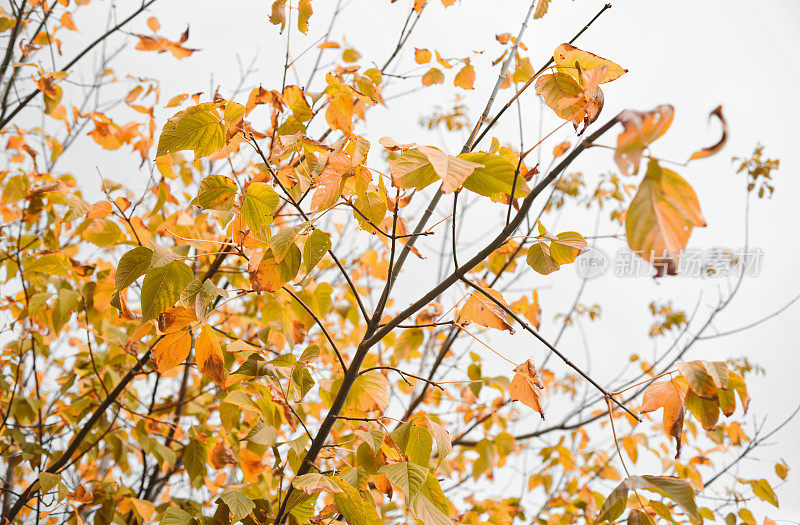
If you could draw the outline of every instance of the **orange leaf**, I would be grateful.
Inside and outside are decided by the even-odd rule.
[[[727,141],[727,123],[722,113],[722,106],[718,106],[710,113],[709,118],[714,117],[718,118],[722,127],[722,134],[717,143],[697,151],[690,156],[689,161],[707,157],[715,154],[721,150]]]
[[[205,324],[198,335],[195,344],[196,361],[201,372],[205,374],[215,381],[219,385],[224,387],[226,378],[226,373],[222,351],[219,342],[210,325]]]
[[[629,110],[622,111],[618,118],[624,127],[624,131],[618,136],[615,154],[615,161],[623,174],[628,175],[638,173],[640,160],[643,152],[649,145],[664,134],[671,125],[674,114],[674,108],[670,105],[660,105],[650,111],[644,112]]]
[[[188,357],[191,347],[191,335],[189,331],[184,330],[165,335],[152,347],[152,357],[155,363],[156,369],[160,372],[165,372],[179,365]]]
[[[643,398],[643,404],[640,411],[643,413],[654,411],[660,408],[664,408],[663,415],[663,424],[665,433],[676,440],[676,459],[679,457],[681,448],[681,438],[685,411],[682,394],[676,385],[670,381],[654,382],[645,390]]]
[[[461,310],[458,317],[460,322],[465,323],[469,323],[473,322],[482,326],[504,330],[515,333],[508,319],[506,312],[498,305],[480,292],[476,292],[471,294],[470,298]],[[485,288],[485,291],[490,294],[505,306],[505,301],[500,293],[490,288]]]
[[[454,80],[454,85],[463,89],[468,90],[472,90],[475,79],[475,71],[473,66],[467,64],[458,72]]]
[[[158,314],[158,327],[160,332],[165,333],[170,333],[179,331],[198,319],[194,309],[179,306]]]
[[[515,375],[511,382],[510,391],[510,398],[515,401],[520,401],[540,413],[540,416],[544,419],[544,413],[540,401],[540,392],[544,386],[538,371],[535,367],[532,358],[514,368]]]

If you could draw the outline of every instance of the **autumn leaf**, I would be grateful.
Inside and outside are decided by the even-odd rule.
[[[191,333],[187,330],[181,330],[176,332],[170,333],[164,336],[156,342],[151,351],[153,359],[155,363],[156,370],[162,373],[167,371],[177,366],[185,361],[189,354],[191,349]]]
[[[414,52],[415,62],[418,64],[425,64],[431,61],[432,56],[431,52],[427,49],[423,49],[415,48]]]
[[[475,79],[475,71],[473,66],[466,64],[456,75],[454,81],[454,85],[463,89],[468,90],[472,90]]]
[[[236,465],[237,461],[232,449],[222,440],[218,440],[212,449],[209,462],[214,469],[220,469],[228,465]]]
[[[301,264],[302,257],[299,248],[293,243],[290,249],[281,261],[277,262],[275,257],[271,249],[267,250],[260,259],[251,259],[249,269],[250,280],[254,291],[258,292],[262,291],[275,292],[282,288],[285,284],[294,279],[298,272]]]
[[[201,372],[208,376],[221,386],[225,386],[227,373],[224,366],[224,361],[223,354],[218,339],[210,325],[204,324],[195,341],[195,355],[197,364]]]
[[[459,190],[466,179],[472,174],[475,169],[483,167],[483,165],[457,157],[449,155],[436,148],[425,146],[421,146],[417,149],[427,157],[434,171],[442,181],[442,192],[446,194],[454,192]]]
[[[214,153],[225,145],[225,124],[217,110],[221,103],[204,103],[180,112],[171,117],[164,126],[158,141],[158,147],[156,155],[160,156],[184,150],[193,150],[196,158],[202,158]]]
[[[434,169],[432,164],[428,157],[418,149],[408,149],[390,163],[393,185],[403,188],[410,188],[423,189],[440,178]]]
[[[163,333],[170,333],[178,331],[186,327],[191,323],[197,320],[194,308],[187,308],[182,306],[178,306],[167,311],[159,313],[157,320],[158,330]]]
[[[316,494],[322,492],[331,493],[331,494],[344,492],[336,484],[332,482],[330,478],[322,474],[316,473],[310,473],[295,477],[292,481],[292,485],[298,489],[309,495]]]
[[[701,213],[696,194],[689,184],[675,172],[660,166],[656,160],[651,160],[648,164],[647,172],[629,207],[625,218],[626,236],[630,250],[654,265],[657,276],[676,275],[680,257],[695,226],[702,227],[706,225]]]
[[[613,62],[577,48],[568,43],[564,43],[557,47],[554,53],[554,58],[558,71],[572,76],[576,81],[580,82],[584,71],[595,69],[598,71],[602,71],[602,75],[594,81],[598,84],[609,82],[618,78],[627,72],[624,68]]]
[[[718,106],[710,113],[709,118],[716,117],[720,122],[722,129],[722,133],[720,139],[714,144],[693,153],[690,157],[687,162],[693,160],[707,157],[716,154],[723,148],[727,141],[728,133],[728,129],[726,120],[722,112],[722,105]]]
[[[515,374],[511,382],[510,389],[510,399],[516,401],[520,401],[526,405],[540,413],[541,419],[545,418],[540,399],[541,395],[541,391],[544,387],[539,373],[534,364],[533,358],[532,358],[517,366],[514,370]]]
[[[685,412],[683,397],[677,386],[671,381],[663,381],[661,382],[655,382],[648,386],[643,395],[643,404],[640,411],[643,413],[651,412],[663,407],[663,422],[664,432],[669,436],[674,438],[676,442],[676,460],[680,455],[683,424]]]
[[[558,270],[560,266],[559,264],[550,253],[550,248],[545,242],[537,242],[528,247],[526,260],[528,265],[535,271],[541,274],[546,275]]]
[[[458,314],[459,322],[466,324],[471,323],[475,323],[485,327],[508,331],[514,333],[508,314],[498,305],[493,301],[480,292],[473,292]],[[483,289],[502,304],[506,305],[505,300],[499,292],[490,288]]]
[[[444,81],[444,76],[443,72],[439,69],[434,67],[430,69],[423,75],[422,80],[422,84],[425,86],[430,86],[436,84],[442,84]]]
[[[548,9],[551,0],[538,0],[534,13],[534,19],[539,19],[543,17],[546,13]]]
[[[623,132],[618,135],[615,153],[615,161],[623,175],[637,175],[643,151],[668,130],[673,120],[674,110],[671,105],[660,105],[650,111],[644,112],[632,110],[625,110],[618,115],[618,119],[624,126]]]

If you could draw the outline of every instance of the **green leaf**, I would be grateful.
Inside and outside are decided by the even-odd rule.
[[[464,182],[464,188],[480,195],[491,197],[503,194],[510,194],[514,185],[514,178],[516,166],[507,159],[500,155],[493,155],[483,152],[472,152],[459,155],[461,158],[484,166],[476,169]],[[524,197],[530,192],[522,173],[517,176],[516,185],[514,191],[514,198]]]
[[[190,203],[204,209],[211,209],[223,211],[227,211],[231,209],[233,205],[233,197],[238,190],[236,182],[228,177],[220,175],[212,175],[202,180],[200,184],[197,197]]]
[[[535,271],[541,274],[546,275],[558,270],[559,269],[559,265],[551,255],[548,246],[541,242],[539,242],[532,245],[528,248],[527,259],[527,264]]]
[[[441,178],[442,182],[441,191],[446,194],[454,192],[459,190],[467,178],[478,168],[484,167],[480,164],[457,157],[452,156],[436,148],[421,145],[418,149],[428,158],[436,174]]]
[[[302,231],[306,228],[308,223],[304,222],[303,223],[281,230],[274,235],[273,236],[270,242],[270,247],[274,256],[276,263],[280,263],[286,256],[294,245],[296,239]]]
[[[61,329],[70,319],[74,310],[78,304],[80,299],[80,294],[75,291],[67,289],[61,289],[53,306],[52,317],[54,332],[58,333]]]
[[[162,517],[160,523],[162,525],[186,525],[194,522],[192,515],[185,511],[177,507],[171,507],[173,506],[167,508]]]
[[[268,446],[272,446],[276,443],[278,436],[277,430],[274,428],[266,424],[263,420],[259,420],[251,429],[246,438],[249,442],[260,445]]]
[[[439,179],[439,177],[433,167],[428,157],[417,149],[411,149],[404,152],[396,159],[391,162],[390,166],[393,183],[402,188],[411,188],[422,189]]]
[[[598,523],[605,521],[612,523],[621,516],[627,506],[628,488],[624,480],[611,493],[604,502],[597,516],[596,521]]]
[[[219,103],[204,103],[177,113],[166,122],[159,138],[156,156],[160,156],[184,150],[193,150],[196,158],[201,158],[216,152],[225,145],[225,126],[217,110]]]
[[[292,480],[292,484],[295,488],[304,492],[309,495],[325,492],[333,494],[336,493],[341,493],[345,492],[328,477],[322,474],[316,473],[311,473],[299,476]]]
[[[655,521],[645,512],[641,510],[637,509],[632,509],[629,514],[627,521],[627,525],[655,525]]]
[[[707,373],[705,368],[700,361],[694,361],[689,363],[678,361],[676,365],[680,373],[687,381],[692,390],[700,397],[707,399],[717,399],[717,389],[711,376]]]
[[[123,237],[123,233],[117,224],[107,219],[96,219],[82,232],[81,237],[85,240],[94,244],[100,247],[106,247],[115,244]]]
[[[353,202],[354,209],[352,214],[362,229],[375,234],[375,229],[370,222],[378,227],[386,215],[387,209],[387,205],[385,197],[378,191],[367,191]]]
[[[272,214],[275,210],[279,202],[278,194],[275,191],[269,184],[261,182],[252,182],[248,187],[242,203],[241,211],[243,220],[252,231],[257,233],[268,226],[273,220]]]
[[[411,510],[415,517],[426,525],[452,525],[452,521],[449,517],[449,509],[450,505],[449,501],[443,492],[436,477],[432,471],[429,471],[425,482],[420,489],[419,493],[414,497],[410,504]]]
[[[449,433],[444,426],[438,424],[432,421],[428,421],[432,434],[437,446],[437,458],[436,467],[438,468],[452,449],[452,441]]]
[[[410,462],[403,462],[381,467],[378,472],[384,474],[388,480],[402,491],[409,502],[419,493],[420,488],[425,481],[428,475],[429,469]]]
[[[236,390],[227,394],[221,403],[226,403],[234,405],[240,408],[249,410],[255,412],[259,412],[260,410],[250,397],[243,390]]]
[[[365,501],[357,490],[345,481],[334,475],[331,479],[343,492],[333,494],[334,500],[341,514],[345,517],[346,521],[349,525],[378,525],[383,523],[378,515],[371,497],[368,497],[369,501]]]
[[[145,275],[142,286],[141,298],[143,322],[153,319],[160,313],[172,307],[180,297],[181,292],[193,277],[192,269],[180,261],[174,261],[164,266],[150,269]]]
[[[137,280],[141,276],[145,274],[150,267],[154,252],[148,248],[144,247],[137,247],[123,254],[119,262],[115,277],[115,286],[117,291],[121,291]]]
[[[688,390],[684,398],[684,402],[686,407],[701,423],[704,429],[711,430],[715,427],[719,418],[720,408],[719,399],[705,399],[696,395],[693,390]]]
[[[625,486],[629,489],[634,490],[640,489],[656,492],[670,499],[680,506],[693,522],[697,523],[702,521],[695,500],[695,495],[694,491],[687,481],[680,478],[667,476],[631,476],[624,481]]]
[[[369,431],[361,431],[357,433],[361,438],[365,444],[367,444],[373,453],[377,453],[380,449],[384,442],[385,437],[385,433],[380,430],[373,430]]]
[[[206,460],[207,462],[207,451],[204,445],[196,439],[192,437],[181,455],[192,485],[198,487],[202,485],[207,473]]]
[[[234,490],[225,493],[220,496],[217,501],[220,500],[226,504],[231,514],[231,519],[232,523],[236,523],[249,515],[255,508],[255,504],[251,499],[239,492]]]
[[[314,229],[306,241],[303,250],[303,261],[305,273],[310,273],[325,255],[332,245],[328,234],[319,229]]]
[[[554,261],[559,265],[568,264],[572,263],[581,252],[587,247],[587,243],[580,233],[569,231],[557,234],[555,239],[552,239],[549,249],[550,254]]]
[[[62,477],[60,474],[56,474],[43,471],[39,473],[40,492],[43,494],[46,494],[62,481]]]

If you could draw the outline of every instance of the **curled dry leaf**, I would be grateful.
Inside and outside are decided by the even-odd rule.
[[[510,394],[511,400],[520,401],[526,405],[540,413],[543,420],[545,417],[540,401],[541,394],[540,393],[544,386],[538,371],[535,366],[532,358],[514,368],[515,374],[510,386]]]
[[[671,124],[674,116],[674,108],[670,105],[660,105],[650,111],[643,112],[632,110],[626,110],[620,113],[617,119],[624,125],[624,131],[618,135],[615,156],[615,161],[623,175],[634,175],[638,173],[640,161],[644,150],[667,131]]]
[[[685,409],[682,394],[676,385],[671,381],[654,382],[645,390],[643,398],[643,404],[641,408],[642,413],[654,411],[663,407],[663,425],[665,433],[669,436],[674,438],[676,442],[676,459],[679,457],[681,448],[681,440]]]
[[[224,441],[220,440],[215,444],[210,457],[210,464],[215,469],[220,469],[229,464],[234,465],[238,463],[232,449],[225,444]]]
[[[727,141],[728,132],[727,123],[722,112],[722,105],[718,106],[710,113],[709,118],[715,117],[720,121],[722,128],[722,134],[719,140],[714,144],[693,153],[688,160],[693,160],[707,157],[716,154],[723,148]]]
[[[392,151],[405,151],[412,148],[416,146],[416,143],[404,144],[400,144],[395,140],[390,137],[382,137],[378,142],[386,149]]]
[[[459,313],[458,318],[459,322],[466,324],[469,323],[475,323],[490,328],[495,328],[501,330],[506,330],[513,334],[514,330],[509,321],[509,316],[500,306],[480,292],[476,292],[472,294]],[[483,289],[504,305],[507,304],[500,293],[490,288]]]

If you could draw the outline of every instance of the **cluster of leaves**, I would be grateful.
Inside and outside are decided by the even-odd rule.
[[[556,48],[551,66],[534,73],[518,39],[500,35],[504,76],[497,85],[531,84],[556,115],[582,132],[554,148],[555,169],[543,174],[525,162],[527,153],[493,139],[483,151],[472,138],[460,153],[384,137],[375,148],[361,132],[371,107],[386,105],[387,67],[361,67],[359,53],[348,46],[327,73],[320,93],[297,85],[253,89],[238,102],[219,95],[178,94],[162,105],[175,114],[157,123],[156,109],[162,109],[157,81],[140,79],[118,101],[140,117],[119,125],[112,110],[85,107],[70,96],[69,69],[50,71],[42,66],[29,87],[41,100],[47,126],[28,128],[13,116],[28,106],[1,107],[7,162],[1,167],[0,248],[4,294],[0,308],[8,320],[0,364],[0,448],[5,465],[2,487],[3,518],[71,522],[251,523],[325,523],[342,516],[348,523],[369,525],[407,518],[423,524],[506,523],[530,517],[540,523],[613,522],[630,506],[629,523],[713,519],[713,512],[694,501],[711,461],[690,412],[722,455],[750,440],[738,422],[719,421],[749,404],[743,366],[695,360],[657,374],[654,363],[639,362],[643,381],[609,392],[537,332],[544,322],[538,291],[510,292],[503,285],[524,274],[539,279],[575,261],[589,244],[578,231],[549,232],[540,220],[531,220],[526,235],[516,235],[537,196],[551,184],[556,190],[542,217],[577,199],[586,183],[580,174],[555,178],[615,124],[622,124],[614,156],[620,172],[600,181],[589,203],[613,202],[612,223],[624,223],[629,246],[664,275],[673,273],[693,227],[706,225],[690,184],[649,155],[649,146],[667,131],[674,115],[671,106],[624,112],[582,141],[579,136],[601,115],[604,95],[600,86],[626,73],[619,65],[565,43]],[[404,309],[393,286],[402,279],[420,280],[402,271],[407,256],[428,254],[416,240],[443,232],[426,222],[443,195],[505,216],[471,259],[457,263],[457,241],[443,259],[456,268]],[[102,149],[134,151],[154,176],[143,196],[102,179],[103,198],[90,204],[76,182],[87,176],[62,172],[57,164],[87,125],[89,138]],[[527,490],[547,495],[540,513],[531,517],[519,498],[478,496],[480,487],[460,499],[451,492],[465,482],[490,483],[546,435],[553,438],[536,450],[543,466],[527,478]],[[57,46],[56,30],[76,28],[67,1],[54,6],[31,2],[30,8],[0,14],[0,31],[15,35],[60,9],[60,25],[35,31],[22,56]],[[564,363],[568,371],[515,362],[471,331],[473,326],[536,338]],[[514,423],[535,411],[544,419],[552,396],[577,406],[587,401],[586,384],[602,393],[590,418],[522,432]],[[614,420],[636,418],[663,408],[663,431],[677,443],[696,442],[698,451],[683,463],[655,444],[659,424],[634,427],[618,439]],[[273,2],[270,21],[284,31],[309,31],[311,0]],[[621,446],[635,464],[642,448],[678,476],[622,475],[612,463]],[[136,34],[136,49],[189,57],[188,30],[175,42],[156,35],[161,25],[152,17],[146,23],[153,35]],[[469,59],[447,60],[434,53],[445,69],[461,62],[453,83],[469,90],[477,74]],[[576,302],[570,311],[557,317],[565,330],[580,317],[600,318],[601,309]],[[743,167],[754,181],[768,178],[777,161],[761,161],[760,151]],[[776,495],[766,480],[739,479],[736,483],[776,506]],[[664,318],[658,330],[686,328],[686,320],[669,307],[651,309]],[[511,364],[504,375],[491,376],[485,349]],[[634,412],[623,392],[644,384],[641,411]],[[416,65],[429,64],[433,53],[419,47],[413,55]],[[480,352],[452,348],[467,337],[480,343]],[[596,430],[607,415],[613,430],[604,443]],[[531,3],[533,19],[544,16],[549,1]],[[426,1],[411,3],[409,20],[421,17]],[[722,149],[721,141],[692,155],[697,160]],[[648,167],[641,181],[629,183],[646,157]],[[98,78],[117,79],[102,59]],[[425,87],[439,78],[433,67],[422,77]],[[310,137],[312,121],[323,128],[319,140]],[[326,39],[319,52],[342,46]],[[608,496],[604,483],[622,481]],[[644,503],[637,491],[656,494]],[[147,9],[145,3],[124,24]],[[456,232],[457,213],[448,217]]]

